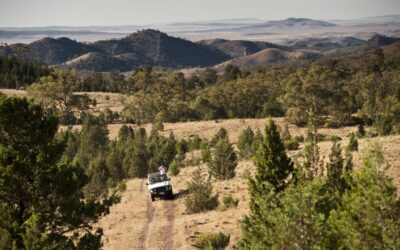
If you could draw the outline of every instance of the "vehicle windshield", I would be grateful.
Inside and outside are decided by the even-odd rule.
[[[165,175],[157,175],[149,177],[149,183],[152,184],[160,182],[163,182],[168,180],[168,177]]]

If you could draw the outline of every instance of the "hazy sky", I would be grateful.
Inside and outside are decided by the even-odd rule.
[[[363,17],[400,14],[400,0],[0,0],[0,26],[4,27],[64,25],[73,26],[98,25],[121,25],[155,23],[197,20],[210,20],[234,18],[246,18],[251,17],[270,20],[283,19],[289,17],[303,17],[325,19],[349,19]]]

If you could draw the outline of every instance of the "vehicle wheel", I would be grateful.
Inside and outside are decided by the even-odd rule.
[[[174,198],[172,189],[168,194],[168,199],[172,199],[171,200]]]
[[[152,194],[151,196],[151,200],[154,201],[155,199],[155,198]]]

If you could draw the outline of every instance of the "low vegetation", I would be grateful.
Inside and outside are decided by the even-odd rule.
[[[284,153],[282,143],[274,123],[270,121],[266,128],[264,140],[261,145],[255,159],[257,170],[255,177],[249,179],[250,203],[250,212],[242,222],[242,238],[239,245],[241,249],[258,249],[265,248],[280,249],[290,248],[296,246],[302,249],[309,249],[374,248],[397,249],[400,245],[399,237],[400,219],[399,203],[397,192],[390,180],[380,170],[383,160],[381,150],[375,147],[365,156],[362,166],[355,172],[351,159],[343,159],[341,146],[337,141],[333,141],[329,162],[325,165],[321,164],[317,144],[312,138],[316,138],[316,130],[312,116],[309,120],[308,142],[304,155],[304,162],[294,169],[290,159]],[[328,171],[326,175],[319,174],[324,170]],[[301,169],[301,175],[297,174]]]
[[[109,213],[109,208],[119,200],[118,195],[114,193],[100,196],[95,190],[88,189],[92,180],[97,177],[90,176],[85,166],[80,166],[64,159],[63,154],[65,147],[64,142],[57,139],[56,135],[58,126],[58,119],[51,115],[47,115],[41,107],[31,103],[25,99],[13,98],[7,98],[0,96],[0,208],[0,249],[77,249],[100,248],[102,232],[101,228],[93,229],[90,224],[96,222],[98,218]],[[96,158],[93,163],[103,165],[102,159]],[[89,191],[90,195],[84,195],[85,190]]]
[[[188,184],[189,195],[186,197],[185,201],[186,209],[188,213],[197,213],[215,209],[218,205],[218,196],[213,196],[212,191],[212,185],[210,180],[205,180],[201,175],[200,170],[196,170],[193,174],[192,179]]]
[[[211,157],[207,164],[210,175],[218,180],[225,180],[233,178],[235,175],[235,171],[237,164],[237,156],[235,151],[231,143],[229,143],[228,139],[220,139],[213,148],[211,153]]]
[[[237,207],[237,206],[239,202],[239,200],[234,198],[231,195],[223,197],[223,203],[226,208],[228,208]]]
[[[92,227],[101,217],[108,214],[112,205],[120,201],[120,191],[127,189],[124,180],[128,178],[144,178],[149,173],[158,171],[159,166],[166,166],[170,175],[180,177],[188,164],[184,157],[190,152],[193,165],[200,167],[199,153],[208,173],[196,170],[187,185],[188,193],[184,200],[186,212],[192,214],[215,210],[219,205],[218,195],[213,192],[213,187],[235,180],[239,158],[253,161],[256,171],[254,175],[248,171],[240,174],[248,181],[249,211],[241,222],[242,235],[237,247],[243,249],[285,249],[289,248],[310,249],[400,249],[400,204],[396,188],[385,174],[385,163],[381,147],[374,145],[366,152],[361,164],[354,166],[352,153],[359,151],[359,141],[366,137],[383,136],[400,133],[400,118],[399,55],[386,48],[368,48],[350,62],[341,57],[326,58],[298,65],[284,65],[247,71],[229,64],[220,75],[211,68],[186,78],[182,72],[144,67],[138,69],[127,79],[118,72],[81,74],[76,71],[51,70],[29,62],[21,62],[14,58],[1,58],[0,80],[6,80],[10,87],[26,87],[29,99],[0,96],[0,222],[0,249],[101,249],[102,229]],[[236,149],[230,141],[227,129],[221,128],[209,142],[195,134],[178,141],[172,132],[168,135],[168,122],[199,120],[216,120],[230,118],[248,118],[284,116],[286,124],[281,129],[269,118],[263,133],[248,127],[240,133]],[[74,92],[82,90],[120,92],[128,95],[122,112],[116,113],[110,110],[94,115],[93,110],[98,103],[85,94]],[[229,244],[230,236],[222,233],[207,233],[196,238],[197,246],[206,249],[222,249]],[[115,140],[110,140],[106,124],[115,122],[153,123],[152,131],[123,125]],[[319,128],[339,128],[348,125],[358,126],[356,132],[341,136],[317,133]],[[244,205],[230,195],[222,198],[223,211],[231,212]],[[308,127],[305,135],[291,136],[288,124]],[[320,144],[332,143],[329,157],[320,156]],[[58,130],[59,124],[81,124],[80,131],[70,127]],[[348,138],[349,142],[342,155],[342,144]]]
[[[224,233],[220,232],[216,233],[205,233],[198,235],[195,242],[195,246],[201,249],[208,250],[220,250],[224,249],[229,245],[230,237],[229,235],[225,235]]]

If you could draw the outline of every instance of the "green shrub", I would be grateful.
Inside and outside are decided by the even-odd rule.
[[[297,141],[293,140],[286,140],[285,139],[284,144],[285,149],[290,150],[298,150],[300,145]]]
[[[180,172],[180,167],[181,167],[178,159],[175,158],[171,164],[169,166],[169,174],[173,176],[177,176]]]
[[[324,125],[325,128],[340,128],[341,126],[341,125],[340,121],[336,120],[327,120]]]
[[[288,126],[288,125],[286,122],[283,132],[282,130],[281,136],[282,140],[287,141],[285,140],[290,140],[292,139]]]
[[[125,191],[127,187],[126,184],[126,182],[124,181],[119,181],[117,185],[117,190],[121,192]]]
[[[265,102],[262,108],[262,117],[280,117],[284,116],[284,112],[281,104],[275,101],[271,101],[273,102]]]
[[[176,150],[178,154],[182,154],[183,155],[189,151],[189,145],[188,141],[184,140],[186,139],[182,139],[178,141],[176,145]]]
[[[354,133],[351,133],[348,146],[347,147],[350,152],[353,151],[358,151],[358,141]]]
[[[191,182],[188,183],[188,187],[189,195],[185,199],[186,209],[188,213],[197,213],[212,210],[218,207],[218,196],[212,196],[212,185],[210,181],[205,181],[201,176],[199,168],[193,174]]]
[[[393,127],[392,120],[390,117],[381,115],[382,116],[378,116],[375,120],[374,125],[379,135],[389,135],[392,131]]]
[[[211,159],[211,154],[209,145],[207,143],[203,142],[201,146],[201,158],[204,163],[206,163],[210,161]]]
[[[203,233],[199,235],[196,239],[195,244],[198,247],[202,249],[213,250],[217,250],[226,248],[229,244],[230,238],[230,236],[220,232],[217,233]]]
[[[358,137],[364,137],[366,134],[365,128],[363,123],[362,123],[358,125],[357,129],[357,133]]]
[[[227,208],[237,207],[237,206],[239,202],[239,200],[234,198],[230,195],[229,196],[225,196],[223,199],[224,206]]]
[[[163,131],[164,130],[164,126],[162,121],[156,121],[155,126],[156,130],[159,131]]]
[[[304,136],[302,135],[297,135],[293,137],[293,140],[299,143],[305,142],[304,141]]]
[[[340,141],[343,139],[339,136],[333,135],[329,137],[329,140],[332,141]]]
[[[253,156],[254,152],[253,149],[254,133],[250,127],[248,127],[244,130],[243,130],[239,137],[238,143],[237,145],[239,150],[240,156],[246,159],[247,159]]]
[[[188,139],[188,145],[189,151],[197,150],[201,148],[202,140],[198,135],[190,135]]]

